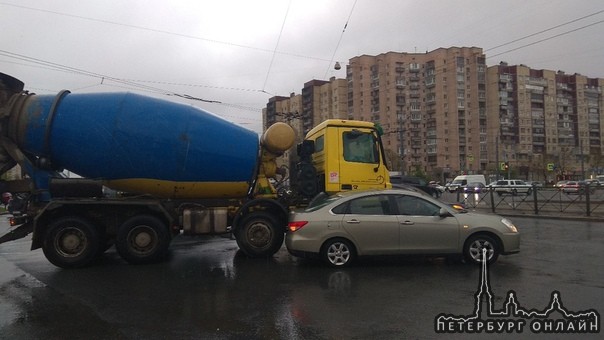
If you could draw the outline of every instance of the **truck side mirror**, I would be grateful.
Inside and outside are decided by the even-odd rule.
[[[297,145],[297,154],[301,159],[305,159],[306,157],[310,157],[315,151],[315,144],[313,140],[305,140],[303,141]]]

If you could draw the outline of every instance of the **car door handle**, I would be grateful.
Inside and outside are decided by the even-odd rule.
[[[400,222],[400,224],[405,225],[413,225],[414,223],[414,222],[407,220],[405,221]]]
[[[346,221],[346,223],[353,224],[359,224],[360,222],[359,220],[353,219],[351,220]]]

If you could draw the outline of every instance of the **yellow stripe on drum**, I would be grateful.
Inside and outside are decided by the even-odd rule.
[[[165,198],[185,198],[189,199],[198,198],[237,198],[246,197],[250,185],[246,182],[183,182],[169,181],[150,179],[121,179],[119,180],[113,180],[105,181],[106,186],[115,190],[136,193],[143,193]]]

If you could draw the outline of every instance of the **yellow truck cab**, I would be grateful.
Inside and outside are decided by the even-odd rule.
[[[319,177],[319,185],[324,187],[318,189],[329,193],[351,190],[364,190],[386,188],[391,188],[389,177],[389,171],[386,166],[383,147],[381,141],[381,132],[374,123],[359,121],[330,119],[323,122],[308,132],[305,139],[314,141],[314,152],[312,156],[312,162],[316,169]]]

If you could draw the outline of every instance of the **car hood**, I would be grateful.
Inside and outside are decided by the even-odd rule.
[[[471,227],[482,226],[486,226],[501,225],[503,217],[499,215],[470,212],[465,213],[458,213],[454,215],[456,217],[460,224],[465,224]]]

